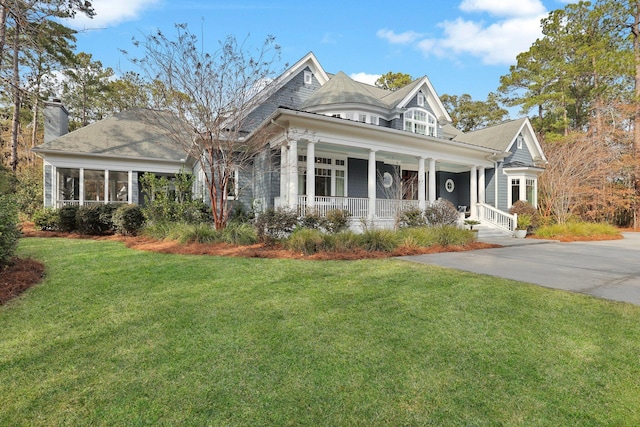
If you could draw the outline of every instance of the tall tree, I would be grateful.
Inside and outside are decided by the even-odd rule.
[[[390,71],[380,76],[376,81],[375,85],[381,88],[391,90],[396,90],[407,85],[413,81],[412,77],[408,74],[403,73],[399,72],[394,72]]]
[[[468,94],[464,94],[460,96],[454,95],[443,94],[440,98],[451,117],[453,126],[465,132],[471,131],[500,123],[508,118],[508,111],[500,106],[498,102],[498,96],[494,93],[490,93],[486,101],[473,101],[472,97]]]
[[[149,79],[154,82],[154,100],[164,103],[164,113],[154,118],[165,123],[169,132],[188,154],[192,156],[204,172],[208,199],[211,204],[215,227],[220,229],[225,227],[229,217],[230,206],[228,192],[233,184],[236,171],[241,174],[249,168],[256,154],[264,149],[265,140],[256,134],[249,140],[245,139],[247,130],[256,125],[249,114],[259,103],[262,93],[269,92],[270,87],[267,83],[274,75],[274,65],[281,55],[273,37],[268,37],[259,49],[251,49],[231,36],[220,42],[218,51],[210,53],[204,51],[196,36],[190,32],[186,24],[176,25],[177,33],[175,40],[160,32],[150,35],[134,44],[143,50],[143,57],[132,59],[146,72]],[[171,120],[165,120],[166,114],[170,114]]]
[[[94,121],[102,119],[105,111],[100,107],[104,105],[110,78],[115,74],[111,68],[103,68],[101,61],[92,61],[92,55],[81,51],[76,57],[71,66],[62,72],[66,78],[63,84],[63,98],[76,126],[85,126]]]

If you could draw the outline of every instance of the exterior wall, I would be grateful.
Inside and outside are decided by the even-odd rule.
[[[53,166],[45,163],[44,166],[44,207],[53,207],[53,192],[54,188],[53,184],[55,177],[54,178]]]
[[[367,180],[368,172],[368,160],[352,158],[348,158],[347,163],[348,184],[347,193],[349,197],[359,198],[368,197],[368,184]]]
[[[508,164],[514,162],[521,162],[527,165],[533,165],[533,158],[530,152],[526,143],[523,143],[521,150],[517,148],[517,143],[514,143],[510,151],[513,153],[505,159],[505,163]]]
[[[247,207],[251,208],[255,199],[257,204],[262,204],[261,208],[273,208],[274,198],[280,196],[280,154],[267,148],[255,158],[252,174],[252,198],[249,200],[243,200]]]
[[[436,184],[438,197],[449,201],[456,206],[463,205],[469,207],[470,199],[470,193],[469,189],[470,183],[470,172],[454,173],[440,171],[436,173]],[[449,179],[453,179],[455,186],[454,191],[450,194],[445,188],[445,182]]]
[[[497,181],[496,180],[496,172],[494,168],[490,169],[485,169],[485,202],[490,205],[496,207],[495,198],[496,200],[495,190]]]
[[[44,142],[46,143],[68,133],[69,129],[68,117],[68,113],[64,106],[59,102],[46,102],[44,109]]]
[[[508,211],[508,177],[504,174],[503,170],[504,162],[500,162],[496,173],[498,189],[498,199],[497,208],[504,211]]]
[[[402,199],[398,193],[399,191],[399,182],[400,170],[399,166],[386,164],[381,161],[376,161],[376,199]],[[386,172],[392,175],[394,181],[390,188],[383,187],[382,178]],[[365,174],[365,180],[368,178]]]
[[[314,74],[312,78],[314,82],[310,85],[304,85],[304,71],[311,71],[309,67],[304,68],[285,85],[269,97],[266,102],[257,107],[249,116],[245,126],[247,130],[255,128],[260,124],[280,106],[294,109],[298,109],[311,95],[315,91],[321,87]]]

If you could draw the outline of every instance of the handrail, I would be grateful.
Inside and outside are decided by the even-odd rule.
[[[477,206],[478,217],[480,221],[487,222],[495,227],[511,232],[515,231],[517,223],[517,216],[500,210],[492,206],[482,203],[478,203]]]

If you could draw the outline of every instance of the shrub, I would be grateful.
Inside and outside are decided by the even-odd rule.
[[[28,219],[32,219],[35,212],[41,209],[43,197],[43,189],[42,172],[35,167],[30,167],[17,174],[18,183],[16,189],[16,201],[20,215],[24,218]]]
[[[187,243],[191,242],[196,243],[207,243],[216,242],[221,240],[221,232],[216,230],[211,223],[196,223],[194,224],[182,223],[182,226],[175,227],[168,237],[172,240],[176,240],[182,243]]]
[[[222,240],[227,243],[238,245],[250,245],[256,243],[258,239],[254,228],[250,224],[242,222],[230,222],[222,231]]]
[[[18,225],[18,212],[17,205],[12,197],[8,195],[0,195],[0,267],[5,266],[13,256],[18,243],[20,232]]]
[[[348,210],[333,209],[328,211],[325,218],[324,224],[324,228],[330,233],[334,234],[339,233],[348,229],[349,225],[349,221],[351,214]]]
[[[424,214],[427,224],[431,226],[454,225],[458,223],[460,215],[455,206],[447,200],[441,199],[430,204],[425,210]]]
[[[298,220],[297,215],[294,211],[281,208],[276,209],[267,209],[256,218],[255,223],[256,231],[259,241],[266,242],[270,242],[288,237],[295,228]]]
[[[419,247],[429,247],[435,245],[437,242],[437,227],[415,227],[413,228],[404,228],[399,231],[399,239],[403,241],[403,246],[410,246],[415,244]]]
[[[363,245],[361,235],[355,233],[351,231],[344,231],[327,237],[327,248],[337,252],[349,252],[362,247]]]
[[[34,212],[33,216],[33,220],[35,227],[43,231],[54,231],[59,229],[59,224],[60,218],[59,211],[53,208],[40,208]]]
[[[145,218],[140,205],[125,204],[118,207],[114,213],[112,218],[114,227],[116,232],[123,235],[136,235],[143,229],[145,222]]]
[[[417,208],[412,208],[410,209],[406,209],[399,213],[397,220],[397,224],[398,228],[420,227],[427,225],[427,222],[423,211]]]
[[[434,230],[436,243],[444,247],[449,246],[461,246],[473,242],[475,239],[475,233],[469,230],[462,229],[456,226],[450,225],[445,225],[440,227],[436,227]]]
[[[76,218],[76,223],[77,231],[83,234],[98,235],[113,232],[114,228],[112,217],[118,206],[114,204],[97,204],[99,205],[83,206],[77,209]]]
[[[63,207],[58,210],[59,219],[58,226],[59,230],[63,232],[73,232],[77,230],[77,224],[76,215],[80,207],[73,205],[68,205]]]
[[[397,233],[391,230],[367,230],[362,234],[361,239],[363,248],[368,251],[375,251],[392,252],[399,244],[399,238]]]
[[[526,229],[530,230],[537,228],[540,224],[540,216],[536,208],[535,208],[529,203],[520,199],[519,201],[515,202],[509,210],[509,213],[518,215],[518,223],[520,223],[520,217],[524,215],[524,216],[528,217],[529,224],[520,229]],[[527,219],[523,219],[523,221],[527,221]],[[520,228],[520,225],[517,226]]]
[[[323,227],[325,222],[324,218],[320,216],[321,215],[314,210],[307,210],[304,216],[303,216],[298,219],[298,226],[302,228],[313,229],[319,229]]]
[[[307,255],[316,253],[326,249],[325,236],[322,232],[316,229],[304,228],[300,228],[293,232],[286,242],[286,247],[293,251],[302,253]]]

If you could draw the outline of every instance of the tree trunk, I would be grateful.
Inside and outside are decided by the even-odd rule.
[[[19,22],[16,20],[13,42],[13,86],[13,114],[11,140],[11,159],[10,163],[12,171],[16,172],[18,164],[18,137],[20,122],[20,108],[21,104],[20,89],[19,64]]]
[[[631,150],[634,157],[638,157],[638,148],[640,145],[640,0],[635,2],[634,21],[631,30],[633,37],[633,46],[635,66],[635,84],[634,115],[634,136]],[[635,190],[635,196],[632,203],[634,215],[634,229],[638,227],[637,220],[638,204],[636,200],[640,189],[640,183],[638,182],[637,175],[634,170],[631,179],[632,184]]]
[[[2,67],[2,60],[4,56],[4,49],[6,42],[6,25],[8,14],[8,7],[2,1],[2,9],[0,13],[0,70]]]

